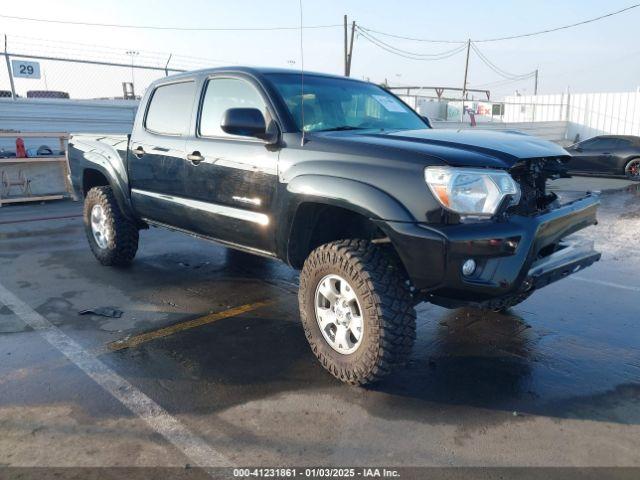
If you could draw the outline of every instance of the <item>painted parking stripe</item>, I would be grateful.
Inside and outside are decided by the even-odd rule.
[[[591,279],[573,275],[573,276],[568,277],[572,279],[594,284],[604,286],[612,287],[625,290],[636,292],[640,292],[640,287],[626,285],[605,281],[595,279]]]
[[[264,301],[232,308],[224,311],[218,312],[156,330],[129,337],[125,339],[115,341],[102,346],[85,350],[92,356],[97,357],[117,351],[138,346],[143,343],[171,335],[178,332],[215,322],[215,321],[239,315],[254,310],[263,306],[270,305],[272,301]],[[37,374],[47,370],[63,367],[67,365],[69,361],[60,359],[59,361],[48,361],[41,364],[27,368],[18,369],[11,372],[0,377],[0,385],[13,381],[23,379],[31,375]]]
[[[149,426],[177,448],[197,467],[220,467],[233,465],[230,460],[212,448],[202,439],[192,433],[181,423],[145,394],[117,374],[93,355],[84,350],[80,345],[0,284],[0,301],[37,332],[50,344],[64,355],[98,384],[132,412],[146,422]]]
[[[240,315],[270,304],[272,302],[266,301],[262,301],[233,308],[176,324],[170,326],[136,335],[125,339],[112,342],[107,347],[109,350],[114,351],[135,347],[141,344],[160,338],[169,336],[182,331],[202,326],[222,319]]]

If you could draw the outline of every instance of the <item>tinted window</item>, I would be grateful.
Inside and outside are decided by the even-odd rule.
[[[191,117],[193,103],[195,92],[195,82],[183,82],[158,87],[154,92],[147,113],[145,125],[148,130],[159,133],[175,135],[184,135],[188,133]]]
[[[618,142],[617,147],[621,149],[625,149],[630,148],[634,145],[633,144],[630,140],[624,139],[618,139]]]
[[[399,129],[423,129],[427,128],[423,120],[413,111],[401,101],[378,86],[363,82],[338,78],[309,75],[304,77],[304,100],[301,91],[301,76],[297,74],[268,74],[286,104],[299,129],[309,132],[319,131],[358,129],[392,130]]]
[[[203,136],[217,136],[236,137],[223,132],[220,126],[225,110],[232,108],[255,108],[260,110],[267,120],[266,104],[260,94],[254,86],[244,80],[235,78],[215,78],[208,81],[202,107],[200,123],[200,134]]]
[[[591,150],[600,150],[613,149],[618,146],[618,140],[613,138],[599,138],[593,140],[589,142],[585,142],[585,146],[583,148]]]

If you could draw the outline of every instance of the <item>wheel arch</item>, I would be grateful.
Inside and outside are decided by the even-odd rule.
[[[634,161],[640,160],[640,155],[634,155],[627,157],[624,161],[622,167],[623,171],[622,172],[623,175],[627,175],[627,168],[630,163]]]
[[[290,220],[284,233],[287,239],[285,255],[287,262],[295,268],[301,268],[310,252],[321,245],[329,242],[351,238],[363,239],[387,244],[398,254],[380,225],[380,220],[413,221],[409,213],[394,199],[384,192],[364,183],[347,179],[324,176],[303,175],[289,183],[287,189],[295,200],[288,216]]]
[[[124,216],[133,221],[137,221],[135,216],[133,210],[128,193],[128,189],[119,178],[114,169],[107,163],[102,163],[90,162],[88,166],[83,169],[82,174],[82,194],[84,198],[91,188],[101,186],[111,186],[116,201]]]
[[[300,199],[300,203],[305,200],[314,201],[351,210],[372,219],[381,220],[415,222],[414,218],[404,206],[389,194],[372,185],[356,180],[325,175],[303,174],[292,179],[287,185],[287,191]]]

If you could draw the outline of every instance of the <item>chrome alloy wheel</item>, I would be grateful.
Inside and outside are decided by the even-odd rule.
[[[340,354],[346,355],[355,352],[362,342],[364,331],[364,325],[363,312],[355,292],[348,282],[338,275],[331,274],[324,277],[317,285],[314,304],[316,320],[324,338],[331,347]]]
[[[629,162],[626,167],[625,170],[626,175],[631,179],[636,180],[640,180],[640,159],[634,159]]]
[[[91,229],[97,245],[102,249],[107,249],[110,234],[107,224],[107,217],[104,212],[103,206],[98,204],[93,206],[90,217]]]

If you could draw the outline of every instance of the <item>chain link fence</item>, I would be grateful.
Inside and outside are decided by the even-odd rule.
[[[0,52],[3,58],[0,64],[0,97],[33,98],[106,99],[135,99],[141,97],[151,82],[164,76],[184,71],[230,63],[217,60],[177,55],[161,52],[147,52],[86,44],[54,41],[16,36],[4,36],[4,51]]]

